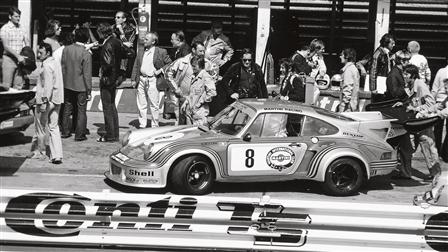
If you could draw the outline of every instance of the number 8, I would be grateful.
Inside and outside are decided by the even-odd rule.
[[[245,153],[246,157],[245,164],[247,168],[252,168],[254,165],[254,150],[252,149],[247,149]]]

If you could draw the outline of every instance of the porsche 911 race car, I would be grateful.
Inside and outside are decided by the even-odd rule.
[[[389,174],[397,165],[396,152],[385,140],[393,134],[391,127],[391,120],[383,118],[380,112],[357,112],[340,114],[291,101],[256,99],[246,99],[235,102],[222,111],[206,126],[171,126],[136,130],[125,134],[122,148],[110,156],[110,170],[105,173],[107,178],[119,184],[135,187],[162,188],[168,185],[179,194],[205,194],[210,191],[214,182],[252,182],[308,179],[323,182],[323,186],[329,194],[341,196],[354,194],[372,176]]]

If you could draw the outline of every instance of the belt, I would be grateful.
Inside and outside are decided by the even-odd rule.
[[[151,76],[143,74],[141,74],[141,77],[146,78],[151,78],[155,77],[155,75],[151,75]]]

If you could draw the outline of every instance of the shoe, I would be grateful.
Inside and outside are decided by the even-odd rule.
[[[61,138],[65,138],[63,139],[71,137],[71,134],[67,134],[65,135],[61,135]]]
[[[431,168],[432,169],[428,169],[430,170],[430,175],[432,175],[434,177],[436,174],[441,173],[441,169],[440,164],[439,162],[435,163]]]
[[[62,162],[62,160],[60,159],[54,159],[50,160],[50,163],[57,164],[61,164]]]
[[[104,137],[101,137],[97,139],[97,142],[117,142],[118,140],[117,138],[109,139],[108,139]]]
[[[84,136],[80,138],[76,138],[73,140],[78,141],[84,141],[88,139],[86,138],[88,137]]]
[[[435,178],[434,177],[433,175],[429,175],[425,177],[424,180],[425,181],[431,181]]]
[[[44,160],[46,158],[43,154],[39,153],[35,152],[37,153],[32,153],[32,155],[29,155],[28,158],[31,159]]]

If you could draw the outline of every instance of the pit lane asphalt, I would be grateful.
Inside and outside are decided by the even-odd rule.
[[[88,127],[91,133],[86,141],[76,143],[73,138],[62,139],[64,154],[63,164],[55,165],[45,161],[25,159],[30,150],[32,136],[34,132],[33,124],[25,132],[0,136],[0,189],[19,189],[85,192],[99,192],[105,190],[116,192],[152,194],[172,194],[167,189],[144,189],[124,187],[105,180],[103,173],[109,168],[108,156],[120,147],[119,143],[97,143],[98,133],[104,130],[103,116],[101,112],[88,112]],[[264,193],[274,198],[281,198],[311,200],[328,200],[358,202],[378,202],[411,204],[413,195],[422,193],[430,188],[430,182],[422,180],[428,172],[421,153],[418,149],[413,158],[414,180],[391,180],[390,175],[377,177],[370,180],[367,185],[363,187],[358,195],[347,197],[338,198],[325,195],[319,183],[303,180],[286,182],[264,183],[244,183],[240,184],[226,183],[215,184],[212,195],[247,197],[261,197]],[[119,113],[120,135],[133,128],[137,121],[137,114],[131,114]],[[448,164],[442,162],[442,169],[448,169]],[[162,121],[162,125],[171,123],[169,121]]]

